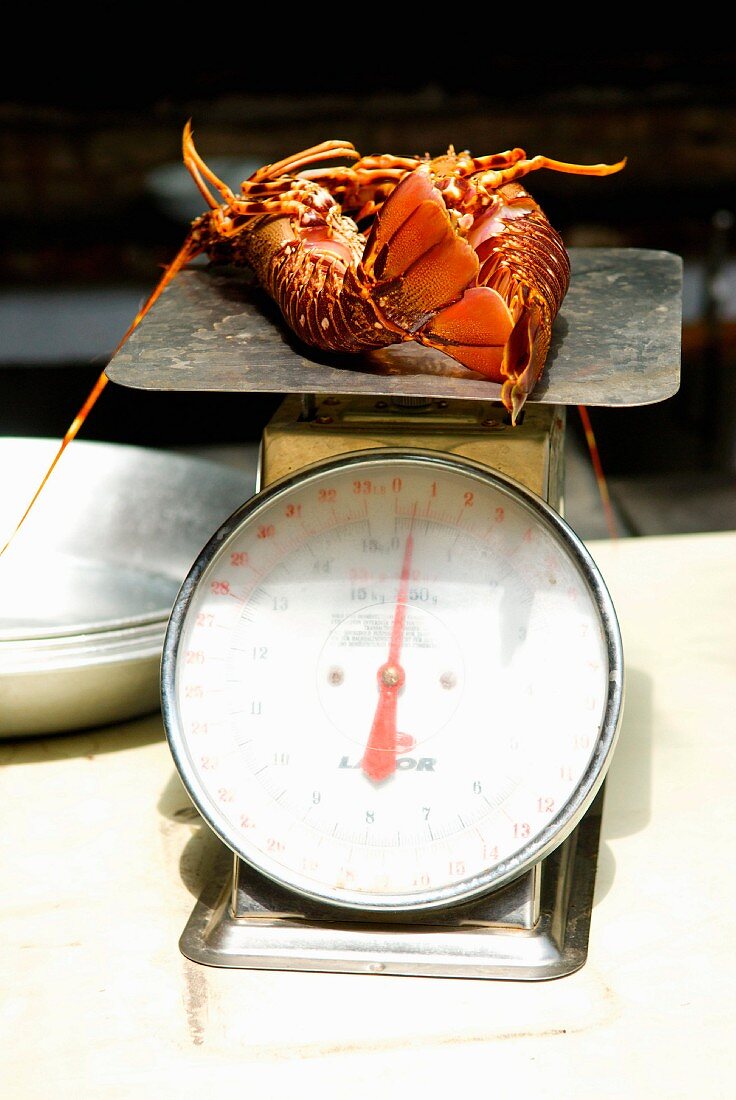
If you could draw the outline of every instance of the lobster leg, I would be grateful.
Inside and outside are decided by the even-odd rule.
[[[250,185],[267,181],[284,180],[283,186],[287,186],[291,179],[300,168],[320,160],[342,158],[360,158],[352,143],[336,140],[324,142],[282,160],[258,169],[242,186],[247,194]],[[235,194],[206,164],[198,153],[194,145],[191,123],[187,122],[184,129],[182,142],[183,160],[203,196],[213,209],[218,204],[204,182],[206,180],[218,191],[223,201],[229,205],[236,200]]]
[[[473,162],[477,170],[483,171],[500,168],[507,168],[527,159],[525,150],[518,147],[501,153],[488,155],[478,158],[473,158]]]
[[[360,155],[352,143],[339,140],[331,140],[322,143],[270,165],[263,166],[252,176],[250,180],[270,179],[287,175],[292,176],[309,164],[319,160],[336,159],[344,157],[360,160]]]
[[[329,141],[273,165],[267,165],[241,184],[241,194],[237,195],[207,166],[195,149],[190,124],[186,125],[183,138],[183,161],[212,210],[194,225],[201,228],[212,242],[222,242],[240,235],[243,229],[243,220],[267,215],[303,218],[309,210],[323,216],[336,204],[329,191],[307,178],[283,174],[287,170],[293,170],[315,160],[347,155],[359,156],[352,146],[343,142]],[[209,189],[208,183],[212,185],[224,201],[219,204]]]
[[[620,171],[626,165],[626,158],[612,165],[604,164],[582,165],[559,161],[542,156],[538,156],[528,159],[524,155],[523,159],[519,159],[516,163],[496,171],[485,171],[472,178],[475,184],[490,191],[525,176],[534,171],[545,168],[564,173],[589,176],[606,176]]]
[[[340,205],[343,213],[355,216],[359,221],[374,214],[406,175],[418,167],[421,162],[418,158],[401,157],[389,155],[374,155],[362,158],[349,167],[311,169],[299,174],[303,177],[317,183],[326,188]]]
[[[507,220],[500,218],[495,234],[487,238],[482,235],[476,249],[480,265],[477,286],[468,290],[459,302],[437,313],[417,335],[418,340],[442,351],[501,385],[501,398],[515,423],[544,366],[550,344],[553,319],[564,297],[569,281],[569,263],[561,240],[538,209],[528,209],[526,194],[519,184],[512,184],[503,191]],[[507,217],[514,210],[524,210],[521,217]],[[517,198],[524,200],[514,207]]]
[[[208,228],[208,235],[211,239],[211,243],[220,242],[242,235],[245,219],[260,217],[268,215],[301,217],[309,209],[315,210],[315,204],[304,201],[310,197],[307,193],[295,190],[286,192],[288,199],[282,192],[274,197],[257,200],[235,199],[228,210],[218,207],[210,212],[199,224]],[[330,199],[330,206],[334,205]],[[195,229],[198,223],[194,222]]]

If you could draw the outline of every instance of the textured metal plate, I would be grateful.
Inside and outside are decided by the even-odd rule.
[[[367,355],[341,356],[322,354],[301,344],[285,325],[276,306],[243,272],[192,266],[178,275],[106,370],[112,381],[135,388],[167,390],[352,393],[494,400],[500,398],[500,386],[479,377],[442,354],[410,342]],[[531,400],[556,404],[623,405],[651,404],[671,396],[679,387],[681,328],[682,261],[669,252],[637,249],[571,249],[572,283],[554,326],[552,345],[545,369]]]

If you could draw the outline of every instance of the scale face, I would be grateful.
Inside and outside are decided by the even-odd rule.
[[[597,569],[575,535],[552,509],[519,485],[471,462],[429,453],[384,450],[341,457],[277,482],[247,503],[212,537],[182,588],[169,626],[163,660],[164,717],[174,759],[193,801],[208,824],[245,863],[299,899],[352,911],[383,920],[452,907],[487,894],[530,871],[575,828],[603,782],[617,733],[622,687],[621,643],[613,608]]]
[[[664,399],[678,388],[681,263],[672,255],[625,249],[573,255],[573,280],[550,361],[521,427],[506,426],[491,384],[479,385],[441,362],[359,362],[349,371],[287,345],[247,295],[217,273],[193,272],[175,281],[109,367],[111,379],[136,386],[291,393],[263,435],[260,491],[216,531],[194,564],[174,606],[164,648],[162,682],[163,718],[175,763],[198,812],[223,843],[220,859],[179,941],[186,957],[213,966],[540,980],[569,974],[586,962],[604,784],[617,736],[623,699],[623,659],[618,623],[603,581],[589,553],[559,514],[565,403],[637,404]],[[231,325],[257,335],[246,352],[227,343]],[[644,324],[636,310],[642,284],[650,307]]]

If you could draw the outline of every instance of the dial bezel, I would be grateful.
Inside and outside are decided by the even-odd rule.
[[[244,503],[217,530],[197,558],[181,588],[173,608],[165,638],[162,661],[162,709],[167,737],[174,761],[188,793],[205,821],[233,852],[266,877],[292,893],[330,906],[373,914],[432,910],[466,902],[500,887],[523,874],[565,840],[580,821],[601,787],[617,740],[623,701],[623,653],[620,631],[610,595],[592,557],[569,525],[546,503],[514,479],[471,461],[431,451],[381,448],[352,453],[307,466],[268,486]],[[439,478],[445,470],[491,485],[524,508],[536,523],[541,523],[573,563],[596,610],[605,640],[609,674],[604,714],[597,741],[581,780],[553,819],[510,858],[494,864],[487,871],[421,894],[368,896],[362,892],[345,890],[330,892],[315,891],[313,883],[295,873],[285,878],[282,867],[262,853],[249,851],[241,833],[217,820],[208,807],[209,795],[191,762],[179,719],[176,688],[181,639],[189,610],[204,574],[224,550],[234,535],[257,520],[263,509],[311,481],[318,481],[339,471],[360,469],[363,476],[396,462],[428,464]]]

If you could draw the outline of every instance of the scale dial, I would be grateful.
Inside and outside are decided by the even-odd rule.
[[[205,820],[237,854],[272,880],[313,900],[376,913],[432,909],[464,901],[511,881],[559,844],[579,821],[603,781],[617,733],[622,691],[621,642],[613,607],[597,569],[577,537],[552,509],[513,481],[471,463],[430,453],[377,451],[347,456],[299,472],[258,494],[230,518],[204,549],[179,593],[167,634],[162,671],[164,717],[172,752],[186,787]]]

